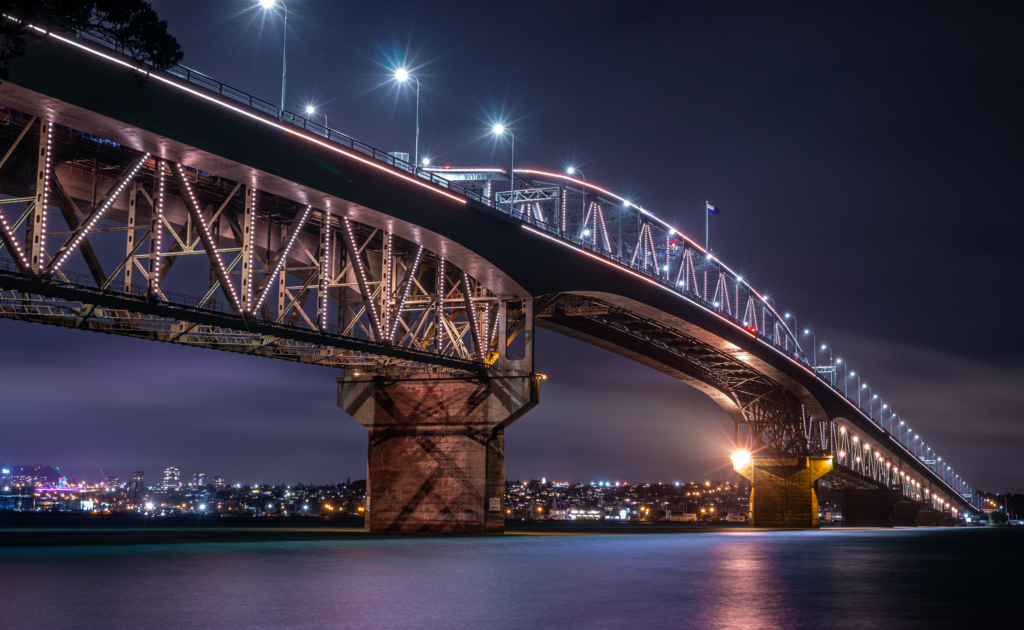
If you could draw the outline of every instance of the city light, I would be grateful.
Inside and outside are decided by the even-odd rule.
[[[500,124],[494,124],[492,128],[492,132],[497,135],[501,135],[505,132],[505,128],[504,125]]]
[[[409,73],[407,69],[404,68],[400,68],[395,71],[395,77],[397,81],[403,82],[409,79]]]

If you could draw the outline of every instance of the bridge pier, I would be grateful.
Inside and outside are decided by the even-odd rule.
[[[744,477],[751,481],[750,510],[750,522],[752,527],[774,528],[820,528],[819,506],[815,486],[818,479],[832,470],[833,464],[831,457],[779,457],[775,458],[755,458],[745,462],[734,462],[734,469]]]
[[[504,533],[504,429],[538,403],[539,383],[537,376],[495,377],[484,381],[447,377],[395,379],[369,376],[338,378],[338,406],[369,430],[366,495],[365,530],[378,532]]]

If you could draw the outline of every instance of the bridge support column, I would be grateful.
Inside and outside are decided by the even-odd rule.
[[[815,488],[817,480],[832,469],[833,463],[831,457],[781,457],[777,458],[754,458],[742,465],[734,464],[735,471],[751,481],[750,512],[751,526],[769,528],[820,528],[819,506]]]
[[[338,406],[369,429],[365,522],[366,531],[383,532],[496,533],[504,532],[504,429],[538,403],[538,377],[532,376],[490,378],[487,382],[449,377],[396,379],[377,377],[348,377],[338,379]]]

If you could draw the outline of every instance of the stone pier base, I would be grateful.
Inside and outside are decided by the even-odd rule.
[[[734,466],[735,470],[751,482],[750,511],[751,526],[770,528],[820,528],[819,506],[815,488],[817,479],[832,470],[832,459],[825,457],[784,457],[780,458],[755,458],[742,466]]]
[[[503,533],[504,529],[504,429],[538,403],[538,380],[531,377],[493,377],[487,382],[449,378],[388,379],[377,377],[338,378],[338,406],[369,429],[365,522],[367,532]]]

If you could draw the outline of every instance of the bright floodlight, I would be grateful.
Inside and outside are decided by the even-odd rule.
[[[274,7],[276,5],[276,1],[274,0],[260,0],[260,4],[261,4],[263,8],[269,9]]]
[[[395,73],[395,77],[398,81],[403,82],[409,79],[409,72],[404,68],[398,68]]]
[[[422,161],[423,165],[425,166],[430,164],[430,159],[428,158],[424,158]]]
[[[750,463],[751,459],[750,453],[745,450],[739,450],[731,456],[735,468],[742,468],[746,466]]]
[[[305,112],[310,115],[314,114],[315,112],[315,108],[311,105],[307,105],[305,109]]]
[[[572,175],[575,173],[575,168],[573,167],[568,167],[567,170],[567,174]]]
[[[499,123],[498,124],[494,124],[492,128],[492,132],[497,135],[500,135],[504,133],[505,129],[504,125],[503,125]]]

